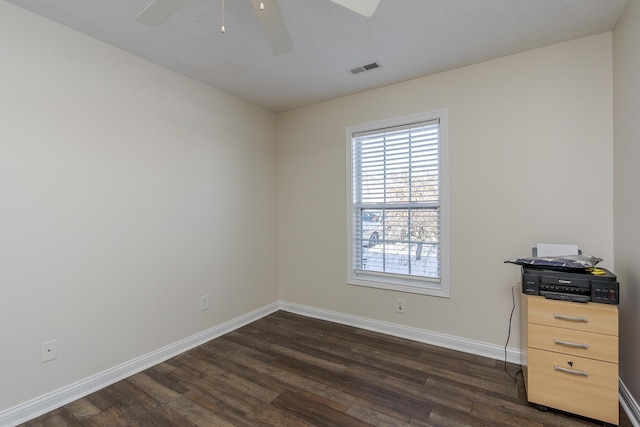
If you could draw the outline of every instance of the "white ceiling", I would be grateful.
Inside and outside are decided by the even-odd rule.
[[[294,50],[278,57],[271,53],[249,0],[225,0],[225,33],[221,34],[221,0],[192,0],[164,24],[158,27],[146,26],[137,22],[134,17],[152,0],[6,0],[11,3],[217,88],[278,112],[535,48],[612,30],[629,0],[382,0],[373,17],[366,18],[327,0],[277,0],[294,44]],[[353,75],[347,70],[377,61],[381,68]],[[265,0],[266,7],[274,0]]]

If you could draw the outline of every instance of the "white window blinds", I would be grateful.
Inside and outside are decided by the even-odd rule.
[[[353,264],[356,273],[402,276],[429,281],[440,281],[440,123],[437,119],[396,126],[354,133],[352,138],[353,232],[352,244]]]

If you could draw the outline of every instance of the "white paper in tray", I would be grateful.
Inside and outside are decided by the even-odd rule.
[[[567,255],[578,255],[579,251],[577,245],[559,244],[555,244],[537,243],[537,256],[540,257],[566,256]]]

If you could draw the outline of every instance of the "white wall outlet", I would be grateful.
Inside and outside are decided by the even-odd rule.
[[[53,360],[57,358],[57,340],[50,340],[41,344],[41,361],[42,363]]]
[[[405,300],[400,298],[399,298],[397,299],[396,300],[396,312],[401,313],[405,313]]]
[[[204,295],[200,297],[200,310],[207,310],[209,307],[209,300],[208,295]]]

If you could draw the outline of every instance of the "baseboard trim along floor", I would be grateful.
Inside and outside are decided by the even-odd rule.
[[[491,344],[417,328],[380,321],[296,304],[281,302],[280,309],[302,315],[360,328],[425,343],[499,360],[505,360],[505,346]],[[521,364],[521,355],[519,349],[507,348],[507,362]]]
[[[0,426],[13,426],[23,423],[83,397],[180,354],[270,314],[280,309],[280,302],[275,302],[206,330],[106,370],[26,402],[4,411],[0,412]]]
[[[637,402],[630,393],[625,384],[619,379],[619,390],[620,396],[619,400],[623,409],[629,418],[634,427],[640,427],[640,407]]]
[[[487,343],[416,328],[346,314],[282,301],[278,301],[186,338],[147,354],[124,363],[4,411],[0,413],[0,426],[14,426],[39,416],[162,362],[279,310],[386,334],[499,360],[505,360],[505,346]],[[638,404],[633,398],[622,381],[620,381],[620,403],[635,427],[640,427],[640,410]],[[521,364],[520,349],[506,348],[506,358],[509,363]]]

